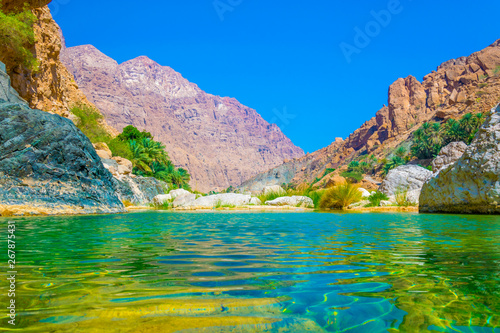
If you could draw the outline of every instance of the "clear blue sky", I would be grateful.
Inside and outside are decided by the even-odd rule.
[[[413,75],[420,80],[444,61],[473,53],[489,45],[500,38],[500,0],[480,1],[393,0],[351,1],[323,0],[312,1],[278,0],[216,0],[217,11],[213,0],[152,1],[110,0],[54,0],[50,6],[56,20],[62,27],[68,46],[91,44],[120,63],[144,54],[162,65],[170,66],[205,91],[217,95],[235,97],[242,103],[255,109],[268,121],[277,123],[295,144],[310,152],[328,145],[337,137],[346,137],[376,113],[387,101],[388,86],[399,77]],[[355,45],[355,27],[372,35],[369,41],[359,39]],[[392,16],[380,15],[378,26],[371,12],[379,13],[384,9]],[[349,64],[341,48],[341,43],[351,53]]]

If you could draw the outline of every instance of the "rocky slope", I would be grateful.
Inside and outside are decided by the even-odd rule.
[[[63,44],[59,26],[53,19],[47,5],[51,0],[32,0],[28,1],[12,0],[3,0],[1,9],[6,12],[17,12],[22,10],[26,4],[30,7],[37,19],[33,27],[35,42],[31,49],[32,52],[38,60],[39,66],[38,70],[34,71],[26,68],[13,60],[8,50],[0,44],[0,61],[5,62],[7,72],[11,78],[13,88],[19,93],[22,98],[28,102],[31,108],[55,113],[68,118],[74,118],[69,109],[76,103],[81,103],[93,106],[87,99],[76,83],[73,76],[66,68],[60,60],[60,52]],[[115,130],[103,123],[111,134],[116,134]]]
[[[491,114],[476,135],[472,143],[455,163],[443,169],[433,178],[426,182],[423,186],[420,198],[420,212],[470,213],[489,214],[500,214],[500,105],[493,109]]]
[[[303,156],[303,151],[291,142],[276,125],[267,123],[256,111],[244,106],[234,99],[207,94],[171,68],[162,66],[146,57],[141,57],[119,64],[90,45],[68,48],[64,53],[62,60],[72,72],[78,84],[90,101],[94,103],[106,117],[108,123],[119,130],[130,124],[151,132],[157,140],[163,142],[176,166],[186,168],[192,176],[191,187],[201,191],[219,190],[236,185],[258,173],[279,165],[284,160]]]
[[[450,60],[440,65],[437,70],[425,76],[422,83],[412,76],[398,79],[388,89],[388,104],[376,112],[375,116],[369,120],[342,142],[338,140],[331,145],[302,158],[278,166],[281,174],[294,174],[292,183],[310,182],[323,174],[326,168],[338,168],[363,154],[373,154],[380,159],[386,157],[399,145],[411,139],[412,133],[427,121],[442,121],[451,118],[458,118],[467,112],[488,112],[492,105],[496,105],[500,97],[500,39],[488,47],[467,57]],[[253,179],[244,183],[241,189],[257,189],[269,184],[265,175],[258,175]],[[273,174],[273,169],[266,174]]]
[[[0,65],[0,126],[0,215],[19,214],[58,214],[111,213],[122,212],[125,208],[115,192],[113,176],[103,165],[89,140],[71,121],[60,116],[29,108],[27,103],[19,98],[10,87],[9,78]]]

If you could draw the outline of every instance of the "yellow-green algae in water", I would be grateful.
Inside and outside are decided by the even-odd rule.
[[[500,218],[495,216],[468,216],[407,214],[179,213],[148,212],[125,215],[2,219],[2,236],[6,237],[7,220],[16,220],[17,269],[18,273],[16,300],[18,314],[15,327],[8,325],[6,314],[2,319],[2,328],[30,332],[356,332],[496,332],[500,324],[499,307]],[[7,292],[2,288],[1,303],[8,304]]]

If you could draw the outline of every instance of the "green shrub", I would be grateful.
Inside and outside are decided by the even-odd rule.
[[[480,113],[474,115],[471,113],[467,113],[459,120],[450,119],[442,126],[438,123],[424,123],[421,128],[414,132],[414,139],[411,148],[412,155],[420,159],[426,159],[435,158],[440,151],[442,147],[452,142],[461,141],[469,145],[485,119],[484,115]]]
[[[407,153],[407,151],[405,147],[400,147],[394,151],[392,155],[394,155],[388,160],[384,161],[382,169],[382,173],[386,175],[391,170],[399,166],[404,165],[409,161],[409,157]]]
[[[414,133],[414,140],[412,145],[410,149],[413,156],[417,157],[419,159],[427,159],[434,158],[439,152],[443,145],[443,139],[440,132],[441,130],[441,125],[438,123],[430,123],[426,122],[418,129]]]
[[[398,187],[396,191],[395,192],[395,200],[397,205],[403,207],[414,206],[415,204],[409,201],[407,197],[408,189],[403,187]]]
[[[344,183],[346,184],[339,185],[326,190],[323,195],[320,201],[319,206],[324,209],[330,209],[334,208],[339,209],[343,209],[347,208],[350,204],[361,201],[362,197],[362,193],[359,191],[359,187],[355,185],[348,183]]]
[[[389,200],[388,196],[382,192],[376,191],[376,192],[371,194],[368,198],[368,199],[370,202],[370,204],[366,207],[376,207],[380,206],[380,202],[384,200]]]
[[[111,140],[111,136],[102,124],[103,116],[99,111],[87,105],[83,104],[77,104],[70,110],[78,119],[76,125],[90,140],[92,143],[103,142],[107,143]]]
[[[159,204],[153,203],[149,205],[154,209],[159,210],[169,210],[173,208],[173,203],[172,205],[173,200],[169,200],[171,201],[167,201],[161,204]]]
[[[326,190],[319,190],[317,191],[308,191],[308,192],[303,194],[303,195],[308,197],[313,200],[314,206],[316,208],[320,207],[320,202],[322,197]]]
[[[341,176],[345,178],[349,181],[355,183],[360,182],[363,178],[363,174],[359,171],[345,171],[341,173]]]
[[[280,197],[287,196],[287,193],[285,192],[274,191],[270,191],[266,193],[267,194],[262,193],[257,197],[261,200],[262,204],[265,204],[266,201],[268,201],[276,199]]]
[[[132,160],[133,156],[132,152],[130,149],[128,142],[121,141],[120,139],[116,138],[113,139],[108,142],[108,146],[114,156],[119,156],[129,160]]]
[[[31,70],[36,71],[39,65],[38,61],[30,50],[35,41],[33,25],[36,21],[36,16],[28,9],[26,9],[19,13],[12,13],[6,14],[0,10],[0,44],[2,52],[2,56],[10,56],[13,63],[22,65]]]

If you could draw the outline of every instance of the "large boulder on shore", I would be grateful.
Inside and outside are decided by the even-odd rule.
[[[223,194],[219,194],[199,197],[193,201],[182,206],[185,207],[211,208],[218,206],[233,206],[235,207],[248,205],[253,204],[260,204],[260,200],[258,198],[254,198],[249,195],[242,194],[228,193]]]
[[[265,203],[266,205],[277,206],[294,206],[309,207],[313,208],[314,206],[313,200],[311,198],[304,196],[291,196],[287,197],[280,197],[273,200],[266,201]]]
[[[456,162],[464,153],[468,146],[463,142],[459,142],[453,142],[442,148],[440,152],[437,157],[433,160],[432,165],[432,169],[435,175],[444,169]]]
[[[104,166],[88,138],[68,119],[38,110],[30,110],[25,103],[11,103],[0,98],[0,205],[16,213],[41,214],[66,214],[111,213],[124,211],[124,207],[115,192],[113,176]]]
[[[457,162],[440,171],[436,176],[424,184],[420,198],[420,212],[466,213],[495,214],[500,214],[500,106],[496,106],[492,112],[478,132],[471,144]]]
[[[407,199],[411,202],[418,203],[421,190],[423,185],[432,175],[431,171],[416,165],[403,165],[390,170],[380,187],[379,191],[385,194],[394,201],[395,196],[398,191],[407,192]]]

